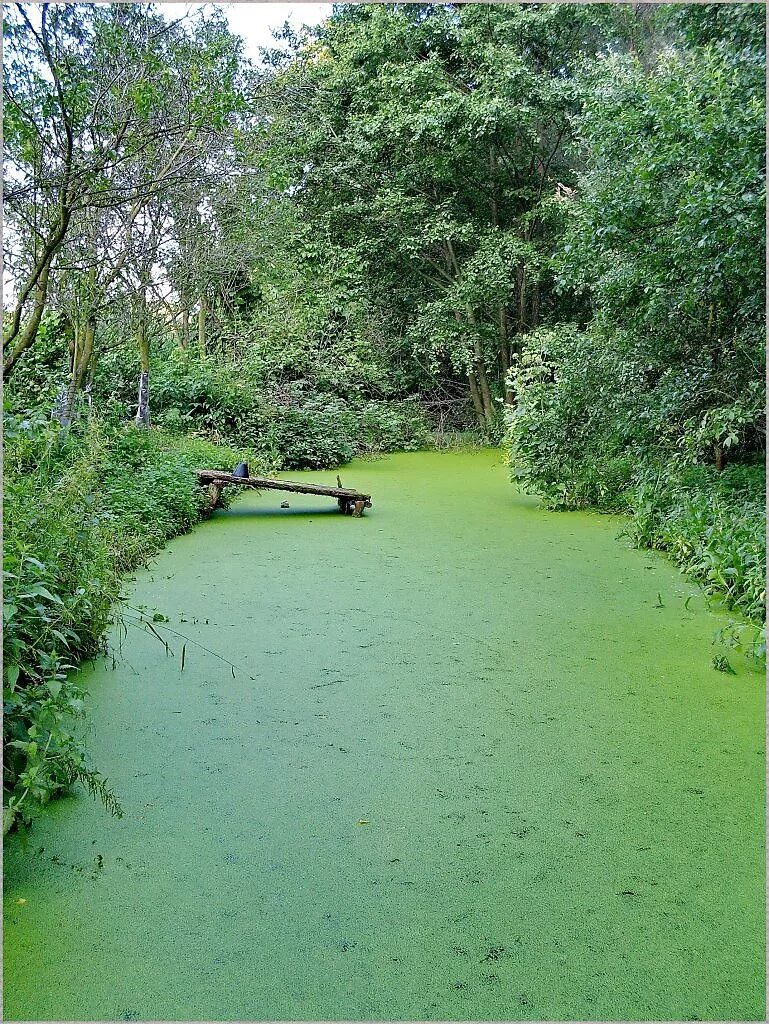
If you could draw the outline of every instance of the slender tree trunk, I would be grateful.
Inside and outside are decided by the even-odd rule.
[[[499,338],[499,355],[503,373],[504,399],[506,404],[513,404],[514,398],[508,382],[508,375],[510,362],[508,312],[504,302],[500,302],[498,308]],[[498,157],[496,149],[493,144],[489,150],[489,166],[491,185],[490,215],[492,227],[499,228],[499,190]]]
[[[516,275],[518,298],[518,333],[525,333],[526,323],[526,280],[525,265],[521,262],[516,271]]]
[[[474,354],[473,373],[478,385],[485,421],[490,426],[496,418],[496,413],[483,361],[479,336],[474,312],[469,305],[466,310],[468,324],[473,333]]]
[[[504,305],[500,305],[499,310],[500,359],[503,372],[504,400],[506,405],[514,405],[514,393],[509,381],[510,359],[509,326],[507,309]]]
[[[37,279],[34,291],[34,303],[32,311],[15,345],[4,360],[4,373],[6,377],[10,374],[21,356],[34,343],[46,304],[47,294],[51,265],[49,260]]]
[[[205,295],[201,294],[198,315],[198,343],[199,355],[202,362],[206,359],[207,340],[206,337],[206,317],[207,305]]]
[[[19,354],[31,345],[34,341],[45,304],[49,274],[55,255],[65,238],[71,217],[71,210],[62,208],[58,222],[47,238],[40,256],[23,286],[12,315],[9,327],[3,338],[3,349],[9,348],[21,330],[21,321],[24,307],[30,295],[35,291],[37,296],[35,304],[35,310],[41,295],[43,305],[38,316],[36,325],[25,346],[19,350]],[[15,363],[18,355],[11,360],[10,367]],[[46,281],[41,289],[40,285],[44,276]],[[18,344],[13,351],[20,349]],[[33,309],[32,319],[35,314]]]
[[[490,208],[491,223],[495,227],[499,227],[499,195],[498,172],[498,160],[495,147],[492,145],[489,150],[489,166],[491,182],[490,195],[491,193]]]
[[[484,427],[486,422],[485,411],[476,379],[473,370],[469,370],[468,379],[471,396],[476,415],[479,426]]]
[[[496,412],[490,390],[486,373],[482,363],[478,362],[475,367],[475,373],[477,377],[486,421],[488,425],[492,425],[496,418]]]
[[[63,429],[68,430],[72,422],[75,400],[81,388],[93,354],[95,334],[95,323],[91,316],[81,330],[77,331],[73,364],[68,385],[59,409],[56,415]]]
[[[150,427],[149,382],[149,370],[150,349],[145,316],[141,315],[137,331],[137,338],[140,357],[140,372],[138,388],[137,413],[135,419],[136,425],[140,427]]]
[[[186,350],[189,345],[190,336],[189,321],[189,307],[185,304],[182,310],[181,317],[181,348]]]
[[[531,294],[530,323],[530,328],[535,328],[538,326],[539,318],[539,282],[535,282],[532,287]]]

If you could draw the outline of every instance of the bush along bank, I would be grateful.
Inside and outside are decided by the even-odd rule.
[[[644,368],[619,355],[597,337],[568,328],[529,335],[512,375],[517,405],[507,415],[512,475],[525,489],[540,496],[549,509],[589,508],[628,515],[629,521],[623,532],[636,546],[666,551],[687,575],[702,586],[706,594],[720,599],[724,607],[745,617],[750,626],[736,622],[730,635],[742,636],[753,655],[765,656],[765,468],[756,449],[755,424],[760,421],[760,408],[731,409],[715,436],[704,437],[713,415],[673,417],[671,392],[660,387],[654,395],[644,388]],[[715,445],[729,455],[719,469],[710,456]]]
[[[701,585],[707,594],[721,598],[725,608],[739,612],[758,628],[751,632],[751,648],[756,655],[765,657],[765,621],[766,601],[765,578],[766,552],[765,516],[765,466],[760,463],[727,466],[720,473],[710,466],[691,466],[654,474],[648,471],[631,493],[630,518],[625,534],[638,546],[666,551],[687,574]],[[734,637],[745,631],[731,632]]]
[[[82,740],[85,696],[71,669],[103,649],[103,637],[119,606],[124,574],[143,563],[171,537],[189,530],[203,516],[207,503],[193,472],[204,464],[229,466],[246,457],[259,466],[253,453],[217,446],[197,438],[107,424],[93,417],[76,425],[63,440],[60,429],[39,414],[5,415],[4,505],[5,513],[3,615],[4,627],[4,834],[11,826],[29,821],[32,812],[58,792],[79,780],[115,814],[121,814],[118,799],[88,760]]]

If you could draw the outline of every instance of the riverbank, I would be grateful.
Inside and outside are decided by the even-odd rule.
[[[137,579],[131,601],[158,608],[189,641],[168,635],[174,657],[150,634],[132,628],[120,661],[83,672],[95,729],[91,744],[126,812],[114,820],[83,795],[57,800],[34,826],[26,855],[12,838],[6,852],[6,1016],[18,1019],[760,1019],[763,1013],[763,701],[760,675],[740,659],[734,676],[713,671],[711,639],[723,618],[707,610],[702,594],[662,556],[617,543],[614,517],[544,511],[510,486],[500,451],[465,454],[412,453],[346,466],[343,481],[372,493],[375,507],[360,521],[340,517],[332,505],[292,495],[288,511],[267,495],[247,495],[189,535],[175,539]]]

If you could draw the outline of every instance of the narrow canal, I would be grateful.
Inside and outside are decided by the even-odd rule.
[[[668,561],[617,541],[618,520],[590,515],[547,513],[511,486],[499,452],[403,454],[343,468],[343,483],[373,493],[374,507],[361,521],[341,516],[327,499],[253,492],[165,550],[132,586],[132,603],[159,610],[188,642],[169,635],[173,657],[150,635],[130,626],[119,661],[86,670],[94,761],[109,777],[126,813],[116,821],[82,793],[56,802],[34,825],[26,853],[13,838],[5,853],[5,1019],[81,1020],[430,1019],[763,1019],[764,717],[762,677],[738,660],[736,677],[713,671],[711,640],[720,620]]]

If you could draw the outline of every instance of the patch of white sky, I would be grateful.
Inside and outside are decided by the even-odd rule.
[[[272,48],[277,45],[272,34],[287,22],[294,29],[300,29],[303,25],[316,26],[332,13],[333,3],[307,3],[253,2],[241,1],[230,3],[161,3],[157,5],[169,20],[179,17],[180,11],[192,13],[202,8],[208,10],[215,8],[221,11],[225,16],[231,31],[244,40],[244,55],[255,63],[260,63],[260,48]]]

